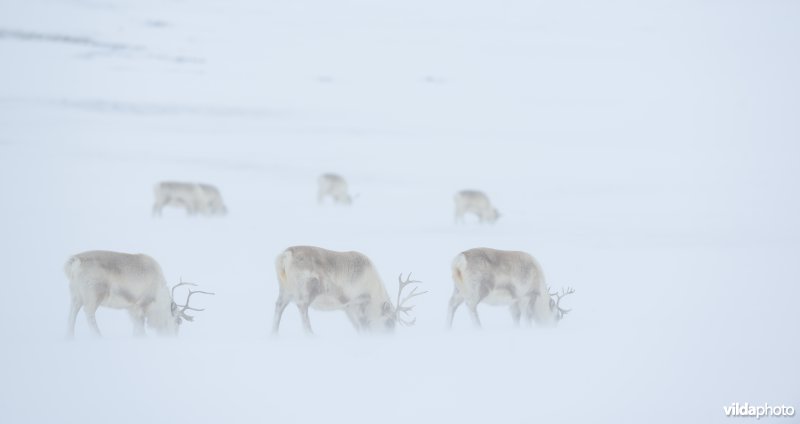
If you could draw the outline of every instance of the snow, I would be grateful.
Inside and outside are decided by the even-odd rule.
[[[0,307],[0,422],[515,422],[725,422],[722,406],[737,402],[798,405],[800,311],[796,262],[800,251],[799,153],[800,3],[782,0],[438,1],[295,0],[291,1],[3,0],[0,4],[0,252],[4,274]],[[316,337],[304,337],[295,307],[286,308],[279,338],[269,336],[277,285],[272,260],[287,246],[304,244],[364,252],[375,264],[391,294],[397,289],[397,274],[413,272],[430,293],[416,300],[417,325],[390,336],[358,337],[342,313],[311,311]],[[169,282],[193,281],[218,294],[199,300],[207,308],[174,339],[134,338],[125,312],[101,309],[97,318],[105,337],[94,341],[81,314],[74,341],[64,341],[69,292],[62,268],[68,255],[94,249],[147,253],[159,261]],[[573,286],[577,292],[565,300],[573,310],[556,329],[514,329],[506,308],[481,306],[482,330],[472,329],[465,308],[458,311],[453,332],[444,329],[445,310],[452,288],[449,265],[456,253],[479,246],[528,251],[539,260],[552,287]],[[162,180],[210,182],[219,187],[230,212],[225,218],[192,217],[168,208],[161,219],[150,217],[153,184]],[[452,194],[464,188],[484,189],[503,215],[496,225],[453,224]],[[331,171],[343,174],[359,197],[351,208],[315,204],[316,176]]]

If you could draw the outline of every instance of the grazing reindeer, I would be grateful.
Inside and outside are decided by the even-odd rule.
[[[161,215],[163,207],[168,206],[180,207],[186,209],[188,215],[193,215],[200,213],[211,215],[223,215],[227,214],[227,209],[224,204],[222,197],[218,189],[212,185],[177,182],[161,182],[155,186],[154,190],[155,198],[155,202],[153,208],[153,215]]]
[[[487,195],[481,191],[471,190],[464,190],[457,193],[454,198],[455,204],[455,222],[463,222],[465,213],[472,213],[476,215],[481,223],[486,222],[495,223],[501,214],[492,205]]]
[[[331,173],[327,173],[319,176],[318,179],[318,190],[317,201],[321,204],[326,196],[330,196],[335,203],[338,204],[350,205],[354,199],[348,194],[348,185],[344,178],[339,175]]]
[[[97,336],[101,335],[95,317],[96,310],[101,306],[117,309],[127,309],[133,322],[135,335],[143,335],[145,323],[162,335],[177,335],[179,326],[183,320],[194,321],[185,311],[203,311],[189,306],[190,297],[195,293],[214,294],[209,292],[189,290],[185,305],[178,305],[174,299],[175,288],[196,284],[181,282],[169,290],[159,265],[153,258],[142,254],[130,254],[107,251],[87,251],[70,257],[64,267],[65,273],[70,282],[71,306],[68,323],[68,337],[73,338],[76,317],[82,307],[90,327]]]
[[[573,293],[575,289],[566,289],[558,293],[549,293],[541,267],[533,257],[525,252],[496,250],[488,248],[475,248],[463,252],[456,256],[452,264],[452,274],[455,288],[449,303],[447,323],[451,328],[456,309],[465,301],[475,325],[481,327],[477,311],[478,304],[482,302],[494,305],[509,305],[512,317],[515,323],[519,325],[521,314],[529,325],[533,319],[540,325],[553,326],[571,310],[560,308],[560,300],[565,296]]]
[[[226,215],[228,211],[224,203],[220,192],[217,187],[207,184],[199,183],[198,186],[202,191],[205,202],[203,209],[208,213],[213,215],[214,214]]]
[[[405,297],[401,298],[402,291],[407,285],[420,282],[410,280],[410,275],[404,280],[399,276],[399,288],[395,305],[393,305],[385,288],[371,261],[363,254],[356,252],[337,252],[310,246],[297,246],[288,248],[277,257],[275,263],[280,292],[276,303],[273,327],[273,333],[277,333],[283,311],[289,302],[294,302],[300,311],[305,331],[310,334],[312,333],[308,312],[309,307],[320,310],[344,310],[355,329],[361,332],[390,332],[394,330],[396,323],[408,326],[413,325],[415,321],[404,318],[414,307],[405,305],[407,301],[426,292],[417,292],[417,286]]]

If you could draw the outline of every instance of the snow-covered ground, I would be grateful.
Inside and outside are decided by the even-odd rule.
[[[364,0],[0,0],[0,294],[0,423],[283,422],[407,423],[412,422],[627,422],[702,423],[727,421],[721,407],[736,402],[800,405],[800,292],[797,263],[800,256],[800,82],[800,3],[786,0],[559,1],[523,0],[368,1]],[[297,243],[364,252],[373,260],[390,292],[396,291],[398,273],[413,272],[430,292],[416,302],[417,325],[384,337],[358,337],[342,313],[311,311],[316,337],[304,337],[296,308],[287,308],[279,338],[268,336],[278,288],[272,262],[281,250]],[[169,281],[191,280],[218,294],[200,301],[208,309],[182,328],[179,339],[133,338],[126,313],[100,309],[98,320],[106,338],[93,340],[81,314],[75,341],[64,341],[69,292],[62,267],[68,255],[94,249],[147,253],[159,261]],[[452,289],[449,264],[458,252],[479,246],[528,251],[539,259],[552,287],[575,286],[567,305],[574,309],[556,329],[514,329],[507,309],[482,306],[483,331],[472,329],[465,309],[457,313],[454,332],[444,331],[445,308]],[[211,182],[221,189],[231,214],[223,218],[190,217],[172,208],[160,219],[150,217],[153,184],[166,179]],[[453,224],[452,194],[465,187],[486,190],[503,215],[497,225]],[[345,174],[358,198],[351,208],[316,205],[316,176],[328,170]]]

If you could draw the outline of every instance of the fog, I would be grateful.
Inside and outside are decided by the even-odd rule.
[[[800,111],[800,3],[780,0],[686,1],[365,1],[3,0],[0,4],[0,252],[4,272],[0,287],[0,421],[9,423],[94,422],[470,422],[725,422],[723,407],[734,402],[798,406],[800,310],[798,300]],[[293,244],[362,252],[371,259],[390,295],[397,292],[397,275],[411,272],[428,294],[414,299],[416,325],[382,336],[358,335],[342,311],[310,311],[314,337],[304,335],[297,307],[286,308],[278,337],[269,335],[278,288],[274,260]],[[63,266],[69,256],[89,249],[148,254],[158,261],[169,284],[191,280],[217,295],[195,299],[203,310],[173,338],[135,337],[126,312],[100,307],[97,319],[104,338],[95,338],[80,313],[74,340],[65,340],[70,293]],[[551,289],[576,288],[564,302],[572,311],[554,328],[515,328],[507,307],[480,305],[483,329],[475,329],[462,306],[450,332],[445,328],[447,304],[453,289],[450,265],[457,253],[476,247],[526,251],[539,260]],[[219,188],[229,212],[224,216],[191,216],[173,206],[152,217],[154,184],[167,180],[210,183]],[[483,190],[502,215],[496,224],[454,223],[453,194],[462,189]],[[344,175],[356,200],[349,206],[316,203],[317,177],[327,171]]]

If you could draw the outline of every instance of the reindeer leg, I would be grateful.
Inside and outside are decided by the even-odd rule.
[[[475,304],[469,304],[467,305],[471,315],[473,323],[477,328],[481,328],[483,326],[482,325],[477,312],[477,307],[478,303],[473,303]]]
[[[82,307],[83,306],[81,300],[78,298],[73,296],[71,300],[71,306],[68,318],[67,338],[70,339],[74,338],[75,323],[76,321],[77,315]]]
[[[348,319],[356,330],[360,332],[361,330],[359,324],[359,320],[357,314],[357,308],[352,305],[348,305],[345,309],[345,313]]]
[[[464,301],[463,297],[458,289],[454,287],[454,290],[448,305],[447,326],[448,329],[452,327],[454,316],[457,309]]]
[[[162,212],[164,207],[169,206],[173,203],[173,199],[168,195],[163,195],[157,197],[153,207],[153,215],[162,216]]]
[[[313,330],[311,329],[310,320],[308,312],[309,307],[317,296],[322,292],[322,284],[318,278],[311,278],[300,285],[302,296],[303,298],[299,300],[295,300],[296,303],[300,312],[306,334],[313,334]]]
[[[493,288],[494,286],[494,281],[490,280],[485,280],[480,282],[478,286],[478,298],[473,302],[468,301],[467,303],[473,322],[476,327],[481,328],[482,326],[477,311],[477,307],[480,302],[485,298],[486,298]]]
[[[366,318],[363,309],[363,305],[349,305],[345,311],[348,318],[351,323],[356,330],[356,331],[360,333],[367,330],[366,324]]]
[[[520,323],[521,315],[521,308],[519,302],[520,301],[517,301],[510,306],[510,310],[512,317],[513,323],[514,321],[515,326],[519,327]]]
[[[136,311],[132,309],[128,311],[133,324],[133,335],[137,337],[141,337],[145,335],[144,324],[145,326],[145,317],[142,311]]]
[[[520,302],[522,305],[522,312],[524,317],[525,327],[532,327],[533,322],[534,318],[534,304],[536,300],[536,294],[531,297],[526,299],[521,300]]]
[[[88,323],[90,327],[94,332],[96,336],[101,337],[101,333],[97,324],[95,315],[97,310],[100,305],[108,296],[110,292],[108,284],[101,281],[93,284],[91,289],[85,292],[83,297],[84,305],[84,312]]]
[[[90,327],[93,331],[97,337],[102,337],[102,336],[97,323],[95,314],[98,307],[98,304],[87,304],[84,308],[84,312],[88,323]]]
[[[309,311],[308,313],[309,305],[307,304],[299,304],[298,302],[297,307],[300,312],[303,323],[304,330],[309,336],[314,334],[310,324]]]
[[[284,297],[283,294],[279,294],[278,300],[276,301],[272,332],[275,336],[278,332],[281,319],[283,313],[285,309],[289,302],[289,300]]]

